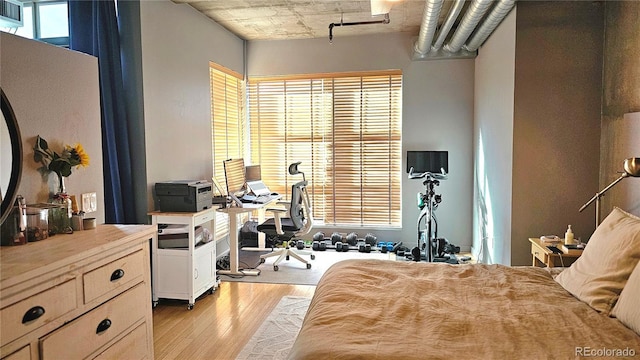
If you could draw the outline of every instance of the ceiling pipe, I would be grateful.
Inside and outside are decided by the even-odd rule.
[[[332,43],[333,37],[333,28],[336,26],[349,26],[358,25],[381,24],[389,24],[390,22],[389,14],[387,13],[388,14],[384,14],[384,19],[382,20],[373,21],[353,22],[343,22],[341,17],[341,22],[339,23],[333,23],[329,24],[329,42]]]
[[[444,46],[444,50],[445,50],[451,53],[455,53],[461,50],[462,46],[469,37],[480,21],[493,1],[491,0],[474,0],[469,7],[456,31],[453,35],[449,43]]]
[[[431,46],[432,51],[436,51],[441,48],[447,36],[454,24],[465,3],[466,0],[456,0],[454,4],[451,8],[444,23],[443,24],[440,30],[437,38],[432,47]]]
[[[415,56],[423,57],[431,50],[431,43],[434,37],[436,30],[441,9],[442,8],[443,0],[426,0],[425,9],[423,13],[423,18],[418,38],[414,45]]]
[[[507,15],[515,5],[515,0],[499,0],[487,17],[485,21],[480,25],[475,33],[466,45],[463,45],[463,49],[470,51],[476,51]]]

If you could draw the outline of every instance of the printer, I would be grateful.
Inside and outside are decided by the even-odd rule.
[[[155,184],[155,191],[159,206],[159,210],[163,212],[197,212],[206,209],[211,208],[212,204],[212,183],[205,180],[177,180],[175,181],[159,182]]]

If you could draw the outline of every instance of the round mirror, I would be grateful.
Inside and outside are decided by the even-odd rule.
[[[1,203],[0,224],[2,224],[10,211],[15,200],[22,169],[22,144],[19,129],[15,115],[8,99],[4,91],[0,88],[2,122],[0,124],[0,195]]]

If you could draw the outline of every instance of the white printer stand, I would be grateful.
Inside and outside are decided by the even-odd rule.
[[[153,240],[152,247],[152,299],[155,306],[160,298],[188,300],[188,310],[192,309],[195,303],[195,299],[207,291],[212,294],[218,285],[216,274],[216,245],[215,240],[202,244],[196,247],[194,243],[196,226],[209,222],[212,224],[211,229],[213,235],[215,228],[215,209],[211,208],[196,212],[164,212],[156,211],[148,213],[152,218],[152,225],[165,224],[181,224],[188,225],[189,247],[180,249],[163,249],[158,247],[157,235]]]

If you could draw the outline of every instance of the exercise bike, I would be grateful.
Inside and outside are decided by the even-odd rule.
[[[409,179],[424,179],[425,193],[419,192],[417,196],[418,206],[421,211],[418,217],[417,224],[417,246],[411,250],[411,256],[414,261],[419,261],[424,260],[432,263],[435,259],[443,256],[446,243],[446,240],[438,238],[437,233],[437,220],[435,215],[435,211],[442,200],[442,196],[435,193],[435,187],[440,185],[440,180],[447,180],[447,175],[443,168],[440,173],[425,172],[419,173],[414,173],[411,166],[409,173]]]

